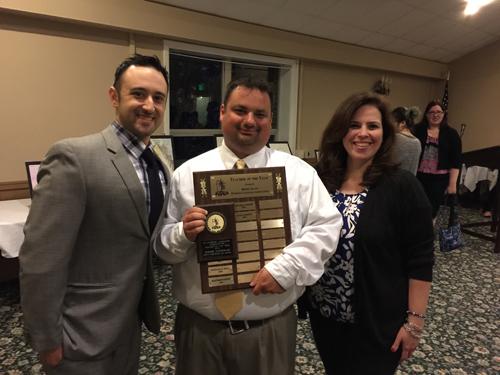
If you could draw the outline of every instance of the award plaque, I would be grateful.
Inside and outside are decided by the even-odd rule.
[[[197,172],[193,172],[196,205],[208,210],[206,228],[197,238],[198,259],[200,266],[203,293],[208,293],[247,288],[254,275],[268,262],[281,253],[283,248],[291,242],[291,234],[285,168],[281,167]]]

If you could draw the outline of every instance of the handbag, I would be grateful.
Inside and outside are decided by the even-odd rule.
[[[464,245],[463,241],[460,225],[458,221],[458,216],[455,212],[455,206],[456,200],[454,196],[448,196],[449,216],[448,223],[448,227],[441,227],[438,232],[439,238],[439,247],[442,252],[448,252],[459,248]]]

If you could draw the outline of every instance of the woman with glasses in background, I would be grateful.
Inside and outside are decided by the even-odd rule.
[[[443,202],[445,194],[456,195],[457,183],[461,161],[461,141],[457,131],[448,125],[447,120],[447,114],[439,101],[432,101],[427,104],[423,119],[415,128],[415,135],[420,141],[422,150],[417,175],[432,205],[432,215],[435,220],[440,206]]]

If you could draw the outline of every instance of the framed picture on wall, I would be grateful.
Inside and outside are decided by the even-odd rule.
[[[172,137],[167,135],[151,135],[151,141],[156,153],[159,154],[159,157],[164,159],[163,162],[173,169],[175,162],[172,143]]]
[[[281,151],[289,154],[293,154],[292,153],[291,149],[287,141],[274,141],[269,143],[268,145],[271,149]]]
[[[223,135],[216,135],[214,136],[216,140],[216,145],[217,147],[221,146],[224,138]]]
[[[32,198],[33,190],[37,184],[37,176],[41,161],[26,161],[25,164],[27,175],[28,182],[29,186],[30,195]]]

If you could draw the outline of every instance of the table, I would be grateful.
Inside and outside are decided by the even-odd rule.
[[[15,200],[0,201],[0,249],[1,253],[0,260],[0,281],[7,281],[17,278],[19,265],[17,259],[21,245],[24,239],[23,227],[27,218],[31,201],[30,199]]]
[[[492,216],[490,221],[475,223],[464,223],[462,226],[462,232],[491,241],[495,243],[494,248],[494,253],[500,253],[500,227],[499,223],[500,211],[500,187],[498,181],[495,187],[496,193],[496,204],[494,204],[492,211]],[[488,148],[466,152],[462,154],[462,161],[468,167],[476,166],[483,167],[493,170],[500,170],[500,145]],[[470,228],[479,226],[490,226],[490,230],[495,234],[492,236],[486,236],[469,229]]]
[[[31,201],[30,199],[22,199],[18,200],[0,201],[0,248],[2,257],[7,258],[14,258],[18,256],[20,247],[24,239],[23,227],[27,218]]]

